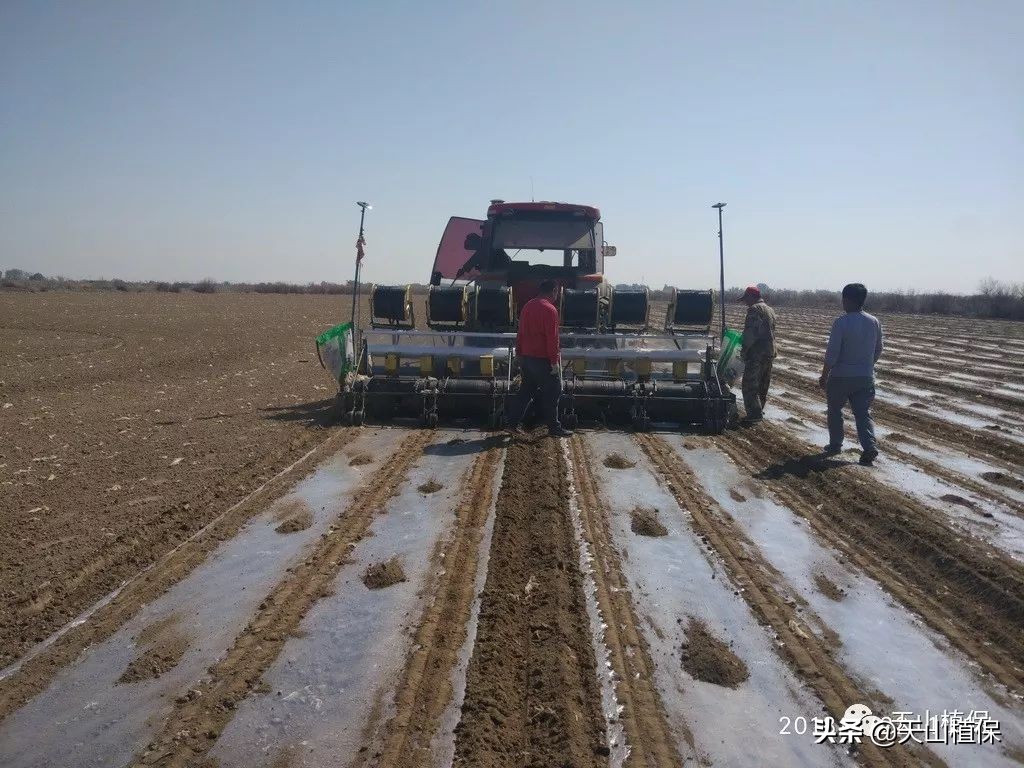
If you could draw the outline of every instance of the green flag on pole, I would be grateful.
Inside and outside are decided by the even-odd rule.
[[[320,334],[316,339],[317,352],[322,366],[328,371],[340,386],[348,372],[352,369],[355,360],[352,333],[352,322],[345,322]]]

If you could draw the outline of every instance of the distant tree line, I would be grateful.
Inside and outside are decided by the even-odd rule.
[[[127,281],[119,279],[71,279],[63,277],[47,277],[39,273],[32,273],[19,269],[0,270],[0,288],[12,291],[42,292],[51,291],[101,292],[106,291],[178,293],[190,292],[208,294],[223,292],[237,293],[286,294],[325,294],[344,295],[352,292],[352,282],[340,283],[327,282],[300,284],[279,282],[240,283],[214,280],[209,278],[195,282],[187,281]]]
[[[127,281],[116,279],[77,280],[60,277],[50,277],[20,269],[6,269],[0,279],[0,289],[11,291],[41,292],[48,291],[106,291],[180,293],[189,292],[208,294],[223,292],[268,294],[343,295],[352,293],[352,280],[343,283],[325,282],[300,284],[281,282],[240,283],[205,279],[197,282]],[[973,294],[955,294],[942,292],[890,291],[874,292],[869,289],[867,308],[871,311],[892,313],[954,315],[1024,320],[1024,283],[1006,283],[988,277]],[[768,301],[775,306],[828,307],[839,307],[839,290],[797,290],[772,288],[761,283],[760,288]],[[668,300],[673,287],[667,285],[660,289],[649,289],[652,300]],[[412,283],[413,293],[425,294],[429,286]],[[743,289],[736,287],[727,290],[727,298],[739,296]],[[618,284],[618,288],[642,288],[641,284]]]
[[[943,292],[919,292],[912,290],[882,291],[869,291],[865,310],[873,312],[915,314],[926,315],[951,315],[1020,320],[1024,319],[1024,283],[1009,283],[989,278],[982,281],[974,294],[955,294]],[[805,290],[777,289],[761,285],[764,298],[773,306],[830,307],[840,307],[840,290]],[[743,288],[728,290],[727,294],[738,296]]]

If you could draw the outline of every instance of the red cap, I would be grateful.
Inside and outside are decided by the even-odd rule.
[[[756,299],[761,299],[761,293],[759,288],[755,286],[748,286],[745,290],[743,294],[739,297],[737,301],[742,301],[748,297]]]

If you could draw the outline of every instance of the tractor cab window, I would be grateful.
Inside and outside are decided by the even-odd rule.
[[[489,225],[483,221],[458,217],[451,217],[440,242],[431,273],[431,284],[440,285],[442,280],[474,280],[482,273],[507,270],[514,264],[543,265],[570,269],[589,274],[602,272],[600,249],[602,242],[602,224],[588,219],[546,214],[496,218]]]
[[[573,268],[589,273],[596,271],[596,249],[600,243],[600,225],[583,218],[571,218],[539,215],[503,218],[494,221],[492,245],[495,250],[502,250],[516,261],[525,261],[532,265],[543,265]]]
[[[522,217],[518,218],[499,219],[494,223],[493,247],[511,251],[522,249],[527,250],[539,249],[561,251],[568,249],[594,248],[594,226],[589,220],[556,218],[538,219]]]

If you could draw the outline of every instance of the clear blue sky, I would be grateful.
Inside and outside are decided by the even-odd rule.
[[[367,280],[424,280],[448,215],[482,216],[489,198],[530,199],[532,178],[537,198],[597,204],[604,214],[606,238],[619,248],[609,279],[702,288],[717,283],[716,221],[710,203],[726,200],[727,282],[829,288],[857,279],[872,287],[972,291],[984,276],[1024,281],[1024,1],[944,2],[940,0],[745,2],[277,2],[3,2],[0,6],[0,266],[78,277],[319,281],[350,278],[359,199],[369,199]]]

